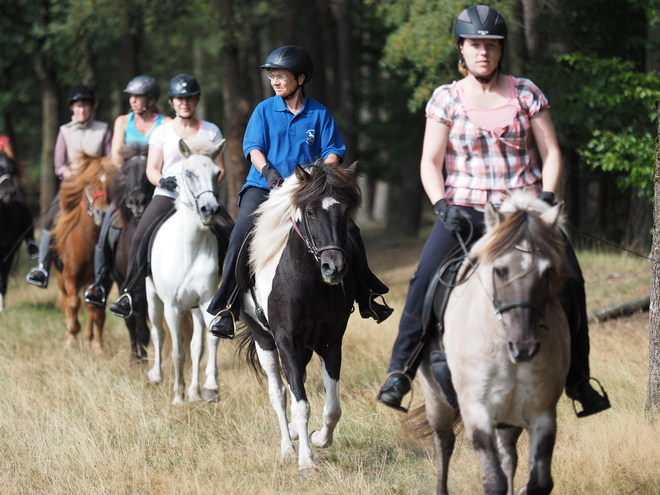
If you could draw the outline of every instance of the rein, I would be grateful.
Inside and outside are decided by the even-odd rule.
[[[310,235],[308,223],[304,212],[301,220],[304,233],[303,234],[292,217],[290,220],[294,230],[304,242],[308,250],[314,257],[317,263],[321,264],[320,254],[325,251],[330,250],[338,250],[346,257],[346,253],[344,249],[335,245],[329,245],[318,248],[315,244],[312,236]]]

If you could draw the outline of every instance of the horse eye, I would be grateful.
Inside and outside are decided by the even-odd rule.
[[[505,281],[508,277],[508,268],[504,267],[496,267],[495,266],[494,271],[497,277]]]
[[[186,171],[186,176],[187,178],[192,179],[194,176],[192,172],[190,171]]]
[[[306,216],[310,218],[314,218],[315,217],[315,213],[313,209],[309,209],[309,208],[305,210],[305,212]]]

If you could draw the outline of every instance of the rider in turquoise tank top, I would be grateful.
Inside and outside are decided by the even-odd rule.
[[[163,118],[162,114],[158,114],[154,115],[155,119],[155,126],[148,135],[144,135],[139,132],[135,126],[134,117],[134,113],[131,112],[128,116],[124,139],[125,144],[128,146],[136,142],[142,146],[148,144],[149,139],[155,128],[161,126]]]

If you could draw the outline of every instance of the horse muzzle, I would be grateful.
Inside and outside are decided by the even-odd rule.
[[[338,250],[328,250],[322,252],[320,256],[320,266],[322,277],[324,282],[330,285],[336,285],[341,283],[348,270],[348,266],[343,252]]]

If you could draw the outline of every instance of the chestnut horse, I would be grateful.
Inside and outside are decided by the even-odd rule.
[[[71,176],[63,180],[60,189],[60,212],[52,233],[55,247],[57,280],[66,317],[66,347],[74,347],[81,325],[78,319],[78,312],[81,304],[80,291],[94,281],[94,251],[103,218],[108,206],[106,187],[109,180],[116,170],[110,158],[86,155],[82,155],[76,162],[76,168]],[[102,336],[105,319],[105,310],[87,303],[89,316],[87,321],[85,337],[96,352],[102,352]]]

